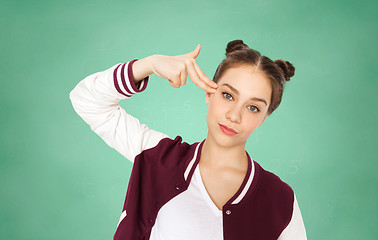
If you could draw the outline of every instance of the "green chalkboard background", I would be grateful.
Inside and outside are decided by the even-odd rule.
[[[69,97],[70,92],[80,80],[93,73],[104,70],[118,63],[155,54],[177,55],[192,51],[199,42],[203,47],[197,61],[211,79],[217,66],[224,56],[224,50],[229,40],[240,39],[270,58],[289,60],[296,68],[296,74],[287,85],[281,105],[251,137],[247,145],[247,150],[255,160],[290,184],[295,191],[302,213],[309,239],[376,239],[378,210],[377,171],[377,89],[377,1],[328,1],[278,0],[224,1],[195,0],[189,1],[101,1],[97,0],[35,1],[0,0],[0,98],[1,148],[0,159],[0,239],[58,239],[112,239],[122,208],[132,165],[94,133],[73,109]],[[166,80],[153,76],[146,91],[128,100],[121,101],[121,106],[150,127],[174,137],[179,134],[189,143],[202,141],[207,133],[205,117],[207,108],[204,92],[191,82],[179,89],[172,88]]]

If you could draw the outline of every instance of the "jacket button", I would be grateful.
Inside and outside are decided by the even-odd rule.
[[[181,189],[181,185],[177,184],[176,183],[176,188],[175,186],[176,190],[180,190]]]
[[[232,214],[231,213],[231,210],[227,210],[226,213],[228,215]]]
[[[148,218],[148,221],[149,223],[153,223],[153,219],[152,218]]]

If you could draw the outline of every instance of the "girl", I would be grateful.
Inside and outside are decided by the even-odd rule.
[[[307,239],[300,211],[293,190],[273,173],[265,170],[249,156],[244,147],[248,138],[280,104],[284,85],[294,74],[294,68],[289,62],[281,60],[273,61],[247,46],[240,39],[228,43],[226,50],[226,58],[220,63],[212,81],[205,75],[195,61],[200,51],[200,46],[188,54],[176,56],[153,55],[143,59],[115,65],[107,70],[90,75],[83,80],[71,91],[70,96],[74,109],[107,144],[114,148],[133,163],[133,167],[122,213],[113,239],[136,240],[197,240],[290,239]],[[169,80],[170,85],[177,88],[186,84],[187,76],[197,85],[206,92],[208,134],[205,140],[191,144],[185,143],[178,135],[174,140],[162,133],[152,130],[127,113],[118,102],[146,89],[151,73]]]

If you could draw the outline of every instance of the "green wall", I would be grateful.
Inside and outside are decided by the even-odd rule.
[[[192,51],[199,42],[203,47],[197,62],[209,77],[213,76],[216,67],[223,58],[226,44],[229,40],[240,39],[270,58],[289,60],[296,68],[296,74],[287,85],[281,106],[273,114],[250,138],[246,150],[265,168],[277,174],[294,188],[302,212],[309,239],[375,239],[377,233],[377,122],[377,36],[376,1],[304,1],[300,0],[280,1],[208,1],[100,1],[96,0],[42,1],[21,1],[1,0],[0,15],[0,105],[1,109],[0,198],[0,239],[111,239],[116,228],[123,204],[132,165],[116,151],[106,145],[73,110],[68,94],[80,80],[93,73],[104,70],[118,63],[155,54],[177,55]],[[172,88],[166,80],[153,76],[146,91],[121,104],[130,113],[152,128],[174,137],[179,134],[188,142],[202,141],[207,135],[205,93],[191,82],[181,89]]]

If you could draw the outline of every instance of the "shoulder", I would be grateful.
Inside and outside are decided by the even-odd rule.
[[[177,137],[173,139],[168,137],[161,139],[156,146],[145,150],[140,153],[135,159],[137,161],[147,161],[151,163],[159,163],[167,165],[177,165],[178,162],[186,162],[190,160],[191,156],[194,156],[195,149],[198,144],[198,142],[191,144],[184,141],[181,136],[177,136]]]
[[[157,145],[142,152],[144,154],[155,154],[167,156],[174,155],[180,155],[184,154],[189,151],[193,148],[195,144],[190,144],[184,141],[183,141],[181,136],[176,136],[174,139],[167,137],[160,140],[157,144]]]
[[[253,163],[255,163],[256,171],[259,183],[259,188],[261,188],[260,190],[264,191],[268,191],[272,193],[273,194],[280,194],[284,193],[289,194],[293,194],[293,191],[291,187],[278,176],[275,174],[269,171],[264,169],[261,165],[256,162]]]

